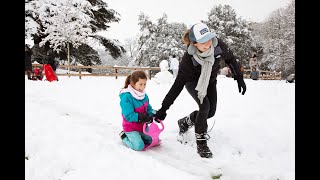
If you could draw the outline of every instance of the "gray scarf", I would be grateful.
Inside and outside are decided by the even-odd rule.
[[[200,52],[196,47],[191,44],[188,48],[188,52],[191,56],[192,54],[194,58],[201,66],[201,72],[197,85],[195,89],[196,90],[198,91],[198,97],[200,101],[200,105],[201,104],[203,103],[203,99],[206,95],[207,93],[207,89],[209,82],[213,65],[215,61],[214,54],[214,48],[212,45],[210,49],[204,52]]]

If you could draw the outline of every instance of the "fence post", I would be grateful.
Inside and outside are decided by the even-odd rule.
[[[149,67],[148,71],[150,81],[151,79],[151,69]]]
[[[282,78],[281,72],[280,70],[279,76],[279,80],[283,79]]]
[[[117,68],[115,68],[115,76],[117,80]]]
[[[274,69],[273,78],[274,79],[276,79],[276,71]]]
[[[79,78],[80,80],[82,76],[81,75],[81,68],[79,68]]]

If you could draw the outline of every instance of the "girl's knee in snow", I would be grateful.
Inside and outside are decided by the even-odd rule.
[[[143,141],[141,141],[133,143],[132,149],[139,151],[141,151],[144,147],[145,145]]]

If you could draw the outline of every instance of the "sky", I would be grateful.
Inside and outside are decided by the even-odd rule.
[[[207,15],[214,6],[220,4],[224,5],[226,4],[231,6],[235,10],[238,15],[247,20],[258,22],[262,21],[269,16],[271,12],[287,5],[291,0],[240,0],[197,0],[199,1],[191,0],[163,0],[159,1],[141,0],[104,0],[108,5],[109,8],[113,9],[121,15],[121,21],[118,23],[111,23],[111,28],[104,34],[110,38],[117,39],[124,44],[125,39],[134,37],[139,32],[138,19],[138,15],[142,12],[150,17],[151,21],[155,23],[158,18],[162,17],[163,13],[167,13],[169,22],[176,22],[185,23],[188,27],[202,20],[207,20]]]
[[[104,179],[131,180],[164,180],[173,178],[187,180],[208,180],[215,176],[220,176],[220,180],[295,180],[295,83],[287,83],[283,80],[257,80],[245,79],[247,90],[246,94],[242,95],[238,92],[237,83],[231,78],[219,74],[217,81],[218,104],[215,116],[208,119],[209,135],[208,145],[214,155],[211,159],[202,158],[197,154],[193,127],[187,133],[187,144],[181,144],[178,140],[178,129],[177,120],[197,109],[197,105],[185,89],[181,93],[167,112],[167,116],[164,122],[164,130],[160,135],[161,145],[144,151],[135,151],[125,146],[118,135],[122,129],[122,122],[119,93],[124,84],[125,77],[81,77],[72,77],[60,76],[58,81],[33,81],[25,79],[25,154],[28,158],[25,162],[25,180],[100,180]],[[152,108],[156,110],[160,108],[163,99],[174,81],[168,81],[172,76],[158,75],[147,82],[146,93],[148,94]],[[58,69],[57,73],[65,73]]]

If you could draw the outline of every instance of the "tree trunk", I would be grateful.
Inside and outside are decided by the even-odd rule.
[[[67,43],[68,55],[68,65],[70,66],[70,55],[69,42]],[[70,68],[69,66],[68,68],[68,72],[70,75]],[[69,75],[69,77],[70,77],[70,76]]]

